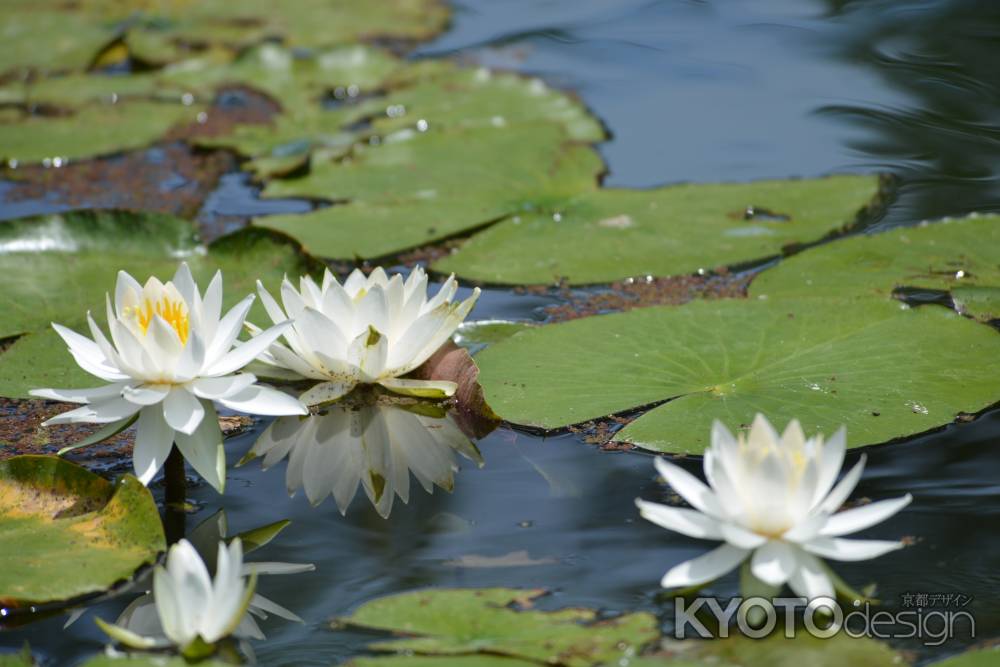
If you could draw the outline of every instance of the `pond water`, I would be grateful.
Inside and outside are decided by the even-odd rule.
[[[888,171],[900,177],[898,200],[874,226],[904,224],[928,218],[1000,209],[1000,75],[997,66],[1000,8],[960,1],[740,0],[477,0],[458,3],[451,31],[417,50],[416,57],[450,55],[541,75],[555,85],[575,91],[604,120],[614,137],[600,148],[610,168],[606,184],[639,187],[678,181],[710,182],[819,175],[839,171]],[[191,527],[225,507],[232,533],[288,518],[292,526],[252,559],[316,563],[316,572],[262,579],[259,591],[305,618],[303,625],[273,619],[262,624],[268,640],[254,644],[260,665],[329,665],[361,651],[369,637],[328,630],[328,621],[377,596],[425,586],[525,586],[551,589],[542,606],[586,605],[609,611],[648,609],[658,614],[669,632],[673,603],[659,597],[658,579],[670,565],[704,552],[705,544],[667,532],[639,519],[633,498],[664,499],[648,454],[601,451],[572,434],[543,438],[501,427],[477,443],[484,465],[461,458],[453,493],[426,493],[411,480],[410,503],[396,502],[388,519],[382,519],[361,492],[343,517],[330,497],[314,509],[301,492],[288,499],[285,490],[285,462],[264,473],[257,462],[232,470],[224,499],[204,484],[190,491],[200,510],[186,520]],[[914,503],[878,530],[880,537],[912,535],[916,544],[889,557],[857,564],[832,564],[837,572],[854,585],[875,582],[888,609],[898,609],[905,594],[962,594],[971,596],[978,640],[1000,636],[1000,577],[993,554],[1000,552],[1000,448],[1000,410],[905,442],[868,449],[869,464],[855,497],[878,499],[913,493]],[[0,636],[0,645],[16,646],[27,640],[52,665],[73,664],[104,645],[90,615],[114,618],[126,602],[110,600],[65,630],[60,616]],[[224,221],[253,214],[303,210],[304,202],[260,203],[243,176],[226,176],[201,213]],[[487,289],[470,319],[543,319],[542,309],[560,298]],[[927,663],[975,643],[962,635],[940,647],[926,647],[915,641],[898,643]],[[267,423],[228,442],[229,462],[240,460]],[[51,201],[0,204],[5,218],[54,209]],[[486,568],[468,556],[497,557],[523,551],[528,555]],[[723,596],[738,594],[736,576],[717,581],[711,592]],[[697,472],[701,463],[690,459],[685,466]]]

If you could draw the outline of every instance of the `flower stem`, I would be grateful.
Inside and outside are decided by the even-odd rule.
[[[186,476],[185,465],[183,456],[177,447],[173,447],[165,462],[164,469],[165,496],[164,521],[165,532],[168,543],[174,543],[185,537],[186,507]]]

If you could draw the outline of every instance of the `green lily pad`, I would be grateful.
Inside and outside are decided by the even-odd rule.
[[[476,321],[466,322],[459,326],[453,337],[454,342],[468,351],[470,355],[474,355],[488,346],[509,338],[519,332],[537,325],[529,322],[498,320]]]
[[[165,69],[159,77],[161,82],[180,87],[205,99],[211,99],[216,89],[223,85],[241,84],[248,85],[267,94],[280,103],[287,113],[296,117],[311,115],[307,105],[312,105],[321,114],[319,103],[322,95],[333,92],[339,87],[357,86],[361,91],[376,88],[400,63],[399,59],[382,50],[361,45],[344,46],[305,57],[298,57],[290,51],[274,44],[264,44],[246,52],[232,62],[220,62],[211,58],[194,59],[175,64]]]
[[[514,423],[552,429],[673,399],[650,410],[617,434],[616,439],[658,451],[700,453],[708,444],[711,423],[716,418],[733,428],[749,425],[758,411],[780,426],[797,417],[808,432],[831,433],[846,424],[849,446],[872,444],[917,433],[951,422],[960,412],[976,412],[1000,399],[1000,380],[990,362],[1000,356],[1000,338],[995,331],[935,305],[912,309],[893,301],[808,299],[751,301],[737,300],[694,302],[678,307],[639,309],[620,314],[593,317],[527,330],[484,350],[476,357],[486,400],[499,416]]]
[[[786,638],[777,632],[763,639],[754,639],[738,634],[725,639],[706,641],[673,641],[665,645],[667,655],[641,658],[630,663],[630,667],[737,667],[798,667],[805,665],[812,667],[896,667],[907,663],[903,656],[892,649],[888,644],[867,638],[853,638],[841,633],[825,639],[815,637],[802,630],[792,638]]]
[[[944,290],[972,285],[1000,287],[1000,216],[992,215],[937,222],[913,227],[897,228],[877,234],[857,236],[816,247],[786,260],[756,277],[750,287],[750,296],[787,297],[814,296],[865,296],[888,297],[897,286]]]
[[[446,4],[438,0],[384,0],[379,2],[359,4],[353,0],[299,0],[294,3],[276,5],[268,0],[245,0],[236,4],[225,0],[200,0],[196,4],[176,0],[155,4],[155,11],[145,12],[129,31],[127,42],[131,53],[140,59],[156,62],[175,61],[188,54],[183,44],[212,44],[239,50],[268,38],[279,37],[287,46],[315,50],[362,41],[389,40],[426,40],[440,32],[447,24],[449,13]],[[102,0],[97,6],[114,0]]]
[[[94,157],[146,146],[161,138],[175,125],[195,122],[201,107],[176,103],[144,101],[134,101],[120,104],[102,104],[86,106],[67,116],[27,116],[22,120],[0,122],[0,157],[25,164],[41,162],[46,158],[76,159]]]
[[[439,656],[399,655],[397,656],[388,656],[357,658],[346,663],[344,667],[435,667],[440,666],[447,667],[538,667],[538,662],[501,656],[481,655]]]
[[[157,507],[150,493],[134,476],[126,475],[115,485],[81,467],[59,458],[48,456],[19,456],[0,462],[0,540],[9,545],[16,544],[17,549],[5,549],[0,557],[0,605],[14,607],[73,598],[109,589],[117,581],[129,578],[140,566],[153,562],[166,545]]]
[[[395,71],[384,83],[389,92],[381,101],[381,115],[373,120],[374,131],[384,134],[414,126],[420,120],[426,121],[428,127],[441,128],[507,127],[543,121],[553,122],[563,127],[571,140],[583,142],[598,142],[608,138],[599,120],[589,112],[583,104],[569,93],[551,88],[541,80],[507,72],[492,71],[486,68],[459,67],[448,61],[428,60]]]
[[[348,201],[306,214],[270,216],[255,219],[254,224],[282,231],[301,241],[311,253],[331,258],[378,257],[462,233],[509,214],[537,209],[547,209],[577,193],[594,187],[603,165],[591,147],[566,143],[564,129],[551,123],[501,128],[455,128],[421,133],[414,130],[385,141],[380,146],[358,147],[347,160],[317,164],[314,159],[311,171],[306,177],[269,182],[264,194],[271,197],[299,196]]]
[[[373,650],[399,653],[436,656],[489,654],[571,667],[583,667],[607,662],[614,663],[625,656],[633,654],[659,636],[657,620],[648,613],[629,614],[601,621],[593,610],[579,608],[556,611],[516,610],[513,605],[529,606],[544,590],[487,589],[434,589],[399,594],[368,602],[342,621],[351,627],[402,634],[409,637],[371,644]]]
[[[253,228],[219,239],[207,247],[198,244],[191,223],[168,215],[101,211],[84,211],[0,222],[0,272],[7,277],[5,289],[0,294],[0,309],[5,315],[0,324],[0,338],[25,334],[0,356],[0,396],[25,397],[31,388],[55,386],[91,386],[95,381],[78,369],[49,325],[53,321],[85,332],[87,310],[92,311],[99,322],[104,322],[105,294],[113,291],[118,270],[125,270],[142,282],[151,274],[169,280],[182,258],[188,262],[202,290],[218,268],[224,274],[224,306],[231,306],[254,291],[258,277],[275,290],[284,274],[299,275],[319,268],[292,240]],[[260,305],[256,303],[250,317],[259,321],[267,319]]]
[[[549,284],[566,278],[571,284],[600,283],[637,275],[665,276],[685,274],[779,256],[787,246],[811,242],[852,223],[860,211],[875,204],[880,193],[877,176],[837,176],[812,180],[766,181],[742,184],[676,185],[650,190],[601,189],[570,198],[551,209],[507,219],[474,236],[456,252],[435,263],[434,268],[474,280],[510,284]]]
[[[32,0],[5,0],[0,9],[0,37],[4,45],[3,63],[0,67],[0,74],[26,68],[42,68],[50,70],[82,69],[88,66],[101,49],[116,37],[117,31],[114,25],[99,21],[81,21],[79,16],[67,11],[59,11],[55,2],[36,2]]]
[[[982,321],[988,321],[1000,319],[1000,287],[970,286],[962,286],[951,289],[951,295],[956,308],[960,313],[968,315]]]

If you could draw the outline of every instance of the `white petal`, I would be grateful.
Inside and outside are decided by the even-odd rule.
[[[367,331],[360,334],[351,344],[349,348],[349,355],[352,360],[356,360],[357,365],[361,372],[361,379],[366,382],[372,382],[380,378],[385,370],[388,348],[388,337],[370,327]]]
[[[767,538],[744,528],[739,525],[724,521],[720,523],[720,531],[723,539],[734,546],[746,549],[755,549],[767,542]]]
[[[206,340],[214,340],[220,323],[223,291],[223,279],[221,271],[217,271],[206,289],[202,303],[202,321],[201,325],[203,335]]]
[[[755,577],[772,586],[781,586],[793,575],[797,564],[796,549],[781,540],[770,540],[754,552],[751,562],[751,571]]]
[[[257,280],[257,290],[263,306],[268,315],[272,320],[274,325],[289,319],[281,308],[264,286],[262,282]]]
[[[186,345],[184,348],[174,369],[174,375],[177,382],[185,381],[198,376],[205,362],[206,354],[205,343],[199,331],[191,331]]]
[[[126,308],[133,307],[138,303],[139,295],[142,294],[143,288],[133,277],[124,271],[119,271],[117,275],[115,294],[115,310],[118,316],[121,316]]]
[[[912,497],[909,493],[899,498],[881,501],[850,509],[835,514],[829,518],[824,527],[820,530],[820,534],[826,536],[838,536],[853,533],[867,528],[883,521],[900,511],[912,501]]]
[[[186,304],[191,305],[199,298],[197,287],[187,262],[181,262],[171,281],[176,288]]]
[[[661,457],[657,457],[653,460],[657,471],[676,492],[696,509],[714,516],[720,516],[722,512],[719,503],[711,489],[690,473],[676,465],[667,461]]]
[[[337,382],[320,382],[309,389],[299,396],[299,401],[307,406],[318,405],[334,401],[344,396],[354,388],[355,384],[351,383]]]
[[[125,386],[121,392],[121,396],[129,402],[142,406],[154,405],[164,400],[170,391],[170,385],[164,384],[144,384],[137,386]]]
[[[822,597],[833,598],[835,593],[833,584],[827,575],[821,563],[811,554],[798,550],[796,554],[797,564],[796,570],[789,579],[788,584],[797,595],[812,600]]]
[[[703,555],[675,566],[664,575],[661,581],[661,586],[668,589],[689,587],[709,582],[722,576],[737,567],[746,557],[749,552],[728,544],[724,544]]]
[[[281,416],[290,415],[308,415],[308,410],[298,399],[271,388],[258,385],[253,385],[232,396],[218,399],[221,404],[231,409],[248,414]]]
[[[842,466],[846,448],[846,429],[842,427],[835,432],[833,436],[823,443],[819,459],[820,468],[813,501],[813,507],[818,506],[830,491]]]
[[[190,385],[194,394],[201,398],[213,400],[230,397],[246,389],[256,382],[256,377],[250,373],[237,373],[239,374],[207,378],[199,378],[193,381]]]
[[[163,401],[163,408],[164,416],[168,425],[175,430],[185,435],[191,435],[205,417],[203,405],[193,394],[181,387],[174,387]]]
[[[163,416],[162,410],[158,405],[141,410],[137,423],[136,439],[133,451],[133,463],[136,475],[143,484],[147,485],[163,465],[170,452],[174,439],[174,431],[167,424]]]
[[[876,558],[886,553],[900,549],[905,545],[901,542],[878,540],[853,540],[825,537],[818,537],[802,545],[807,551],[821,557],[841,561],[860,561]]]
[[[240,344],[210,366],[206,371],[206,375],[225,375],[240,370],[266,349],[292,325],[291,320],[286,322],[276,325],[253,337],[249,340]]]
[[[164,632],[171,641],[180,646],[185,646],[195,638],[194,633],[186,626],[184,613],[177,598],[179,593],[171,576],[161,567],[157,567],[154,572],[153,588],[156,607],[160,622]]]
[[[832,513],[841,507],[856,487],[861,477],[866,461],[866,455],[862,454],[858,462],[840,481],[820,504],[820,508],[825,512]]]
[[[709,516],[693,510],[671,507],[664,505],[636,499],[636,503],[642,517],[664,528],[692,537],[702,539],[723,539],[718,522]]]
[[[52,323],[52,327],[65,342],[75,357],[82,358],[97,366],[109,365],[107,360],[97,343],[74,331],[56,323]]]
[[[243,323],[254,301],[254,297],[251,293],[226,313],[220,321],[214,336],[208,344],[206,351],[206,359],[210,365],[214,365],[229,352],[243,327]]]
[[[225,478],[225,455],[222,435],[214,407],[207,401],[200,401],[205,415],[198,428],[190,435],[175,433],[175,442],[189,464],[211,485],[220,493],[224,492]]]
[[[36,397],[59,401],[75,403],[89,403],[103,400],[121,395],[123,388],[127,386],[125,383],[119,382],[98,387],[82,389],[41,389],[31,390],[29,394]]]
[[[47,420],[44,425],[71,423],[108,423],[127,418],[139,411],[140,407],[119,397],[115,397],[81,407],[55,416]]]

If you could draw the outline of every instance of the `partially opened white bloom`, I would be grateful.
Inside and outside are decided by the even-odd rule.
[[[456,386],[453,382],[406,379],[400,377],[416,369],[444,344],[471,310],[479,295],[478,287],[466,301],[453,301],[458,286],[453,275],[444,283],[433,298],[427,299],[427,275],[417,266],[405,281],[398,274],[389,279],[382,268],[376,268],[367,278],[357,269],[341,285],[328,270],[319,286],[308,276],[301,277],[298,290],[286,277],[281,287],[282,308],[258,281],[258,290],[263,304],[274,323],[294,319],[293,327],[283,332],[286,344],[274,343],[258,359],[264,363],[290,371],[299,377],[320,381],[299,398],[310,405],[336,400],[359,384],[379,384],[394,392],[413,396],[441,398],[453,394]]]
[[[641,516],[667,529],[700,539],[721,540],[725,543],[706,554],[671,568],[660,582],[664,588],[688,587],[708,583],[735,568],[750,556],[750,570],[755,578],[775,588],[787,583],[796,594],[810,599],[834,596],[834,584],[820,558],[854,562],[874,558],[904,546],[899,541],[847,540],[841,537],[870,527],[897,513],[912,500],[909,495],[838,512],[859,481],[865,462],[865,456],[835,485],[845,455],[846,435],[843,427],[825,443],[821,435],[806,439],[799,422],[792,420],[781,436],[762,415],[756,416],[748,437],[735,438],[718,420],[713,424],[711,444],[703,459],[708,486],[683,469],[660,458],[655,461],[658,472],[694,509],[672,507],[636,499]]]
[[[249,581],[244,575],[242,544],[237,537],[228,546],[223,542],[219,543],[214,581],[194,547],[186,540],[181,540],[169,549],[165,568],[158,565],[154,572],[153,593],[156,615],[155,622],[148,610],[140,612],[139,617],[130,616],[132,627],[154,634],[146,635],[120,625],[112,625],[97,619],[99,626],[114,639],[131,648],[146,649],[172,645],[187,655],[199,655],[205,653],[205,648],[236,632],[244,620],[254,593],[256,574],[251,574]]]
[[[109,424],[108,435],[127,426],[137,416],[137,431],[133,459],[136,475],[146,485],[162,466],[174,442],[194,469],[221,492],[225,484],[225,455],[213,400],[231,409],[254,414],[275,415],[305,414],[308,410],[295,399],[273,389],[259,386],[251,373],[236,373],[292,325],[284,321],[244,343],[233,347],[254,298],[251,294],[222,317],[222,274],[217,272],[202,298],[186,263],[182,263],[172,281],[165,284],[152,277],[142,286],[125,271],[118,274],[113,307],[110,296],[106,300],[110,342],[88,312],[91,340],[58,324],[53,324],[79,365],[89,373],[110,383],[101,387],[74,390],[44,389],[31,391],[34,396],[86,405],[51,418],[45,424],[88,422]]]
[[[341,513],[345,513],[360,484],[371,502],[381,516],[388,518],[396,495],[405,503],[409,501],[411,471],[423,488],[431,494],[435,485],[450,492],[454,486],[454,474],[459,470],[457,453],[481,465],[480,452],[449,416],[437,417],[420,414],[392,405],[374,404],[348,407],[337,404],[330,407],[327,413],[302,419],[289,417],[276,420],[256,441],[251,454],[263,457],[263,466],[266,470],[288,456],[286,483],[289,495],[303,487],[310,504],[319,505],[329,494],[333,496]]]

